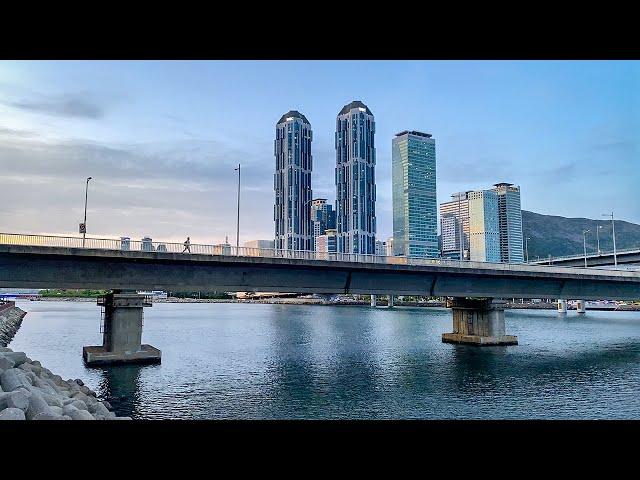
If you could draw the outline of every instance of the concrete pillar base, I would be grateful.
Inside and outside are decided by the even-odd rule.
[[[566,314],[567,312],[567,303],[566,299],[559,299],[558,302],[557,306],[559,315],[560,314]]]
[[[466,344],[482,346],[499,345],[517,345],[518,341],[517,336],[509,335],[505,335],[497,337],[490,337],[474,335],[465,335],[453,333],[444,333],[441,340],[445,343],[449,343]]]
[[[442,334],[443,343],[456,343],[480,346],[501,345],[518,345],[517,336],[505,335],[504,309],[506,302],[502,300],[486,299],[482,300],[462,298],[454,298],[447,301],[447,307],[452,308],[453,332]]]
[[[388,308],[393,308],[394,306],[394,296],[392,295],[388,295]]]
[[[89,346],[83,347],[83,358],[86,366],[125,363],[161,363],[161,354],[160,350],[150,345],[141,343],[143,316],[143,307],[152,305],[145,297],[134,292],[118,293],[108,293],[105,297],[98,298],[97,304],[104,307],[103,332],[103,346]]]
[[[584,300],[578,300],[577,302],[576,309],[578,314],[582,314],[586,313],[586,304]]]
[[[104,346],[87,346],[83,347],[83,358],[86,365],[90,366],[112,364],[136,363],[141,364],[153,364],[161,363],[161,351],[153,346],[146,344],[142,344],[140,351],[132,352],[112,352],[106,351]]]
[[[375,295],[371,295],[370,306],[372,307],[376,307],[377,305],[377,296]]]

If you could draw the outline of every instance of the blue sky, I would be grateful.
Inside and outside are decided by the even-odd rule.
[[[617,218],[640,223],[640,203],[637,192],[640,184],[640,62],[625,61],[196,61],[112,62],[82,61],[0,62],[0,164],[4,187],[0,191],[0,226],[5,231],[75,233],[83,212],[84,178],[91,175],[88,228],[93,235],[143,237],[182,241],[187,234],[196,242],[216,243],[235,238],[235,163],[243,164],[241,241],[273,237],[273,142],[275,123],[286,110],[297,109],[309,119],[314,130],[314,195],[334,200],[333,170],[335,162],[333,142],[336,115],[343,105],[355,99],[365,101],[376,117],[378,237],[391,236],[391,140],[396,132],[411,128],[431,133],[436,140],[439,202],[447,200],[457,190],[486,188],[502,180],[522,186],[522,208],[546,214],[595,218],[614,210]]]

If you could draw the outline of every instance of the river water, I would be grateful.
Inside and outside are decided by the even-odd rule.
[[[93,302],[22,302],[17,305],[29,312],[10,346],[65,378],[79,378],[112,404],[118,415],[144,419],[624,419],[640,419],[640,312],[591,312],[578,316],[574,310],[561,318],[555,311],[506,310],[506,332],[519,336],[519,346],[479,348],[441,343],[441,334],[451,330],[451,314],[447,309],[397,307],[392,309],[351,306],[236,304],[181,304],[159,303],[145,310],[143,341],[162,350],[162,365],[84,368],[81,354],[83,345],[101,345],[100,310]]]

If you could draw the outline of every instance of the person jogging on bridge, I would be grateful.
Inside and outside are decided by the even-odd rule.
[[[184,243],[184,249],[182,253],[188,252],[191,253],[190,247],[191,243],[190,244],[190,239],[188,236],[186,240]]]

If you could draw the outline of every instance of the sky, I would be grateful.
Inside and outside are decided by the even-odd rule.
[[[376,118],[377,237],[384,240],[392,234],[391,175],[391,141],[395,134],[406,129],[431,133],[436,142],[438,203],[449,200],[452,192],[489,188],[498,181],[520,185],[522,208],[544,214],[602,219],[602,213],[614,212],[617,219],[640,223],[640,61],[337,61],[0,61],[0,230],[6,232],[76,235],[84,214],[85,178],[90,176],[87,225],[88,236],[143,238],[181,242],[189,235],[193,243],[236,242],[237,163],[242,165],[240,242],[274,237],[273,206],[274,141],[276,121],[288,110],[300,110],[313,127],[313,196],[335,201],[335,118],[342,106],[356,99],[365,102]]]

